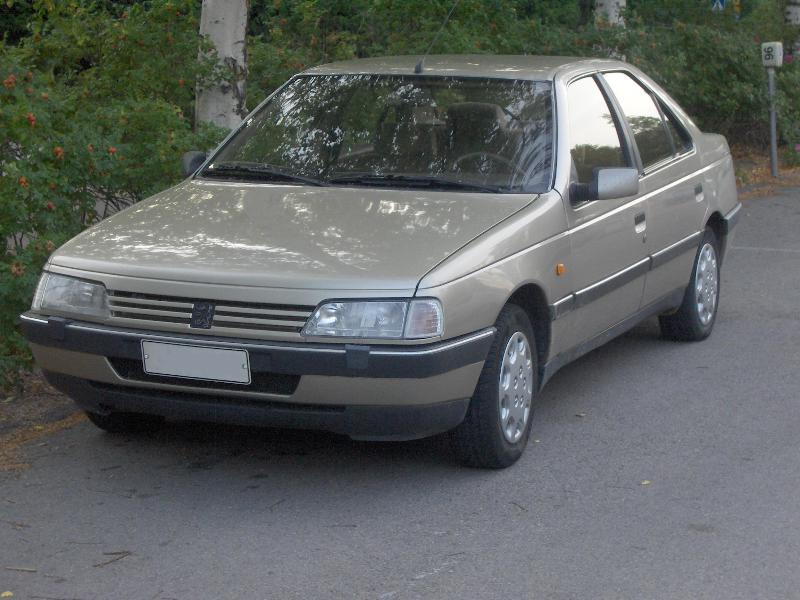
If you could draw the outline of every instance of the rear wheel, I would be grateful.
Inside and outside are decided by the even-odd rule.
[[[707,228],[696,254],[690,282],[686,289],[682,304],[674,314],[659,316],[659,322],[662,335],[669,339],[684,341],[698,341],[706,338],[712,331],[718,308],[720,288],[719,281],[719,247],[717,238],[711,229]]]
[[[87,417],[94,425],[103,430],[112,433],[139,433],[156,430],[160,427],[164,419],[156,416],[130,413],[116,413],[102,414],[86,411]]]
[[[533,402],[538,386],[538,363],[533,329],[525,311],[512,303],[503,308],[496,322],[497,334],[489,352],[475,392],[464,420],[451,434],[452,445],[457,456],[465,465],[487,468],[504,468],[514,463],[522,454],[527,444],[532,422]]]

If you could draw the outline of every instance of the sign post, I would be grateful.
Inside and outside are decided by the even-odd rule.
[[[782,42],[768,42],[762,44],[762,64],[767,69],[768,81],[768,92],[770,116],[770,143],[771,173],[773,177],[778,177],[777,133],[777,119],[775,101],[775,69],[781,67],[783,63],[783,49]]]

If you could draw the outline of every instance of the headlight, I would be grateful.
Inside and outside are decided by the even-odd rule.
[[[56,274],[44,272],[37,287],[32,306],[33,310],[42,312],[53,311],[100,317],[109,317],[106,289],[102,284]]]
[[[440,301],[433,299],[423,299],[407,301],[341,301],[325,303],[318,308],[307,323],[302,332],[304,336],[334,336],[332,337],[416,339],[440,336],[443,331],[443,313]]]

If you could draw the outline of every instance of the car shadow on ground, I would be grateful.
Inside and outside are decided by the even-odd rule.
[[[458,464],[451,450],[447,434],[419,440],[400,442],[376,442],[354,441],[345,436],[317,431],[244,427],[196,422],[166,422],[159,430],[133,435],[97,434],[100,446],[139,448],[140,453],[176,457],[190,470],[210,469],[221,463],[236,462],[240,466],[263,467],[278,460],[298,461],[306,465],[332,463],[378,467],[389,464],[396,466],[400,464],[417,467],[438,465],[448,469]],[[565,367],[553,377],[540,396],[535,413],[535,430],[546,430],[548,421],[556,419],[563,403],[568,400],[574,387],[590,376],[596,385],[604,386],[604,379],[615,377],[618,365],[633,362],[632,357],[642,352],[654,352],[665,343],[659,337],[657,321],[647,322]]]

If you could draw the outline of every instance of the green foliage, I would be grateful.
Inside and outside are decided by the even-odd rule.
[[[195,84],[218,81],[227,76],[216,65],[206,44],[198,35],[200,1],[194,0],[0,0],[0,79],[8,82],[0,88],[0,238],[6,241],[0,260],[0,378],[31,362],[29,354],[14,325],[17,314],[27,307],[42,265],[52,249],[97,219],[179,181],[179,157],[185,150],[211,148],[223,132],[192,123]],[[760,41],[781,38],[789,48],[800,33],[783,26],[783,0],[746,0],[739,20],[731,12],[711,13],[709,0],[628,0],[625,29],[593,25],[590,0],[463,0],[432,49],[433,53],[501,53],[623,57],[649,74],[681,103],[703,129],[725,133],[732,142],[764,143],[767,138],[766,76],[759,62]],[[248,104],[252,107],[293,74],[317,63],[367,56],[424,53],[453,4],[447,0],[250,0]],[[800,65],[792,63],[779,71],[780,132],[792,147],[800,141],[800,99]]]
[[[721,133],[738,142],[762,143],[767,139],[764,70],[760,65],[760,42],[767,39],[787,39],[787,47],[799,33],[783,26],[782,0],[752,0],[744,3],[741,18],[735,19],[731,5],[722,13],[711,12],[710,3],[693,0],[628,0],[627,28],[581,25],[581,2],[517,0],[462,0],[448,25],[432,49],[433,53],[503,53],[621,57],[643,69],[667,90],[691,113],[702,128]],[[366,56],[421,53],[427,48],[452,5],[450,1],[404,0],[253,0],[249,42],[250,74],[247,93],[252,106],[295,72],[319,63]],[[789,95],[800,67],[791,64],[780,71],[783,110],[782,129],[787,137],[793,131],[800,103]]]
[[[190,149],[213,147],[223,132],[206,125],[193,132],[193,93],[195,81],[219,78],[211,61],[199,61],[196,4],[191,0],[152,1],[107,12],[85,2],[64,2],[40,7],[44,14],[18,46],[0,46],[0,144],[0,238],[6,241],[0,259],[0,384],[30,362],[29,354],[15,326],[17,315],[28,307],[41,268],[53,249],[97,220],[180,180],[180,155]]]

